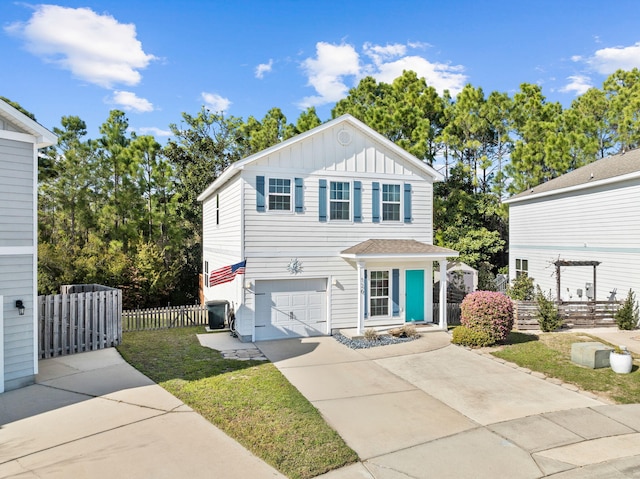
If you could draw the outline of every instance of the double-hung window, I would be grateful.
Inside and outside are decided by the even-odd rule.
[[[268,187],[268,209],[271,211],[291,211],[292,196],[291,189],[291,179],[273,178],[269,178]]]
[[[381,316],[389,316],[390,288],[389,271],[370,271],[370,317]]]
[[[515,261],[516,273],[516,277],[520,277],[522,275],[528,275],[528,260],[526,259],[516,259]]]
[[[401,203],[401,198],[400,185],[394,184],[382,184],[382,221],[400,221]]]
[[[342,182],[330,181],[330,188],[329,207],[330,215],[330,220],[351,220],[351,205],[350,182]]]

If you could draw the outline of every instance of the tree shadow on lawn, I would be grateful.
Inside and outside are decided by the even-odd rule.
[[[507,337],[506,340],[498,344],[505,345],[510,345],[526,343],[540,340],[537,334],[524,333],[517,331],[511,331]]]

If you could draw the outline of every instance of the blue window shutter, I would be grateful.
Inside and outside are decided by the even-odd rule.
[[[303,212],[303,207],[304,203],[303,196],[303,178],[295,178],[295,212]]]
[[[257,211],[265,211],[265,198],[264,194],[265,182],[265,176],[256,176],[256,205]]]
[[[372,182],[372,222],[376,223],[380,222],[380,184],[377,182]]]
[[[367,318],[368,316],[368,300],[369,292],[368,290],[369,286],[367,280],[367,270],[364,270],[364,317]]]
[[[405,183],[404,186],[404,223],[411,223],[412,218],[411,197],[411,184]]]
[[[323,222],[327,222],[327,184],[325,179],[319,179],[319,196],[318,194],[319,201],[319,221]]]
[[[354,211],[354,222],[362,222],[362,212],[361,189],[361,181],[354,181],[354,187],[353,185],[354,191],[353,197]]]
[[[392,314],[394,317],[399,316],[400,311],[399,310],[399,269],[393,269],[392,272]]]

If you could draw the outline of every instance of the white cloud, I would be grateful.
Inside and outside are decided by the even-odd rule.
[[[583,57],[579,55],[575,55],[570,57],[573,62],[579,62],[583,60]]]
[[[153,104],[146,99],[138,97],[135,93],[126,91],[114,91],[111,101],[116,104],[121,106],[124,110],[142,113],[143,112],[150,112],[154,110]]]
[[[582,75],[568,76],[569,83],[558,91],[566,93],[575,92],[576,95],[582,95],[593,86],[590,78]]]
[[[347,80],[354,84],[365,75],[370,75],[380,82],[390,83],[396,78],[402,75],[403,70],[413,70],[421,77],[425,78],[428,85],[432,86],[440,92],[448,90],[454,95],[461,91],[467,80],[463,66],[432,62],[420,56],[407,55],[407,48],[424,48],[427,44],[413,42],[406,45],[398,44],[377,45],[370,43],[364,43],[362,51],[365,61],[352,45],[344,44],[337,45],[319,41],[316,45],[316,58],[306,58],[302,63],[302,68],[308,78],[308,84],[316,90],[317,95],[306,97],[298,105],[303,108],[335,102],[345,97],[348,92]]]
[[[352,45],[335,45],[320,41],[316,45],[316,58],[308,58],[302,62],[302,67],[308,78],[308,84],[315,89],[318,95],[306,97],[299,103],[302,108],[321,105],[337,101],[344,97],[348,91],[348,87],[345,83],[345,76],[358,76],[360,72],[359,56]]]
[[[259,64],[256,68],[255,73],[255,77],[259,79],[263,78],[265,73],[268,73],[272,71],[273,61],[271,58],[268,63],[264,64]]]
[[[152,135],[156,137],[168,137],[172,135],[172,132],[169,130],[165,130],[155,127],[141,127],[137,129],[140,134],[144,135],[148,134]]]
[[[378,71],[373,76],[379,81],[390,83],[396,78],[402,75],[403,70],[412,70],[416,72],[419,77],[424,77],[428,85],[431,86],[441,93],[445,90],[449,90],[452,95],[455,95],[461,91],[466,83],[467,77],[462,73],[464,67],[430,62],[424,58],[417,56],[406,56],[394,61],[381,64],[378,67]]]
[[[640,68],[640,42],[633,45],[624,47],[610,47],[597,50],[594,55],[586,60],[591,67],[600,74],[607,75],[614,73],[617,69],[629,70],[636,68]]]
[[[219,95],[214,93],[202,92],[201,95],[202,100],[205,102],[205,106],[214,112],[226,112],[231,104],[230,100]]]
[[[119,23],[115,18],[109,15],[101,15],[88,8],[70,8],[54,5],[37,5],[31,18],[26,22],[16,22],[4,28],[8,33],[24,38],[26,47],[31,53],[70,71],[78,78],[106,88],[111,88],[113,84],[137,85],[141,79],[140,70],[146,68],[156,57],[143,51],[141,42],[136,39],[136,25]]]

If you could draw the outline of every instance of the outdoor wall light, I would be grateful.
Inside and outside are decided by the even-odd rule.
[[[245,282],[245,289],[246,289],[250,290],[253,286],[252,281],[248,280],[246,281]]]
[[[25,313],[25,308],[24,304],[22,300],[16,300],[16,301],[15,305],[17,309],[18,307],[19,315],[24,315]]]

